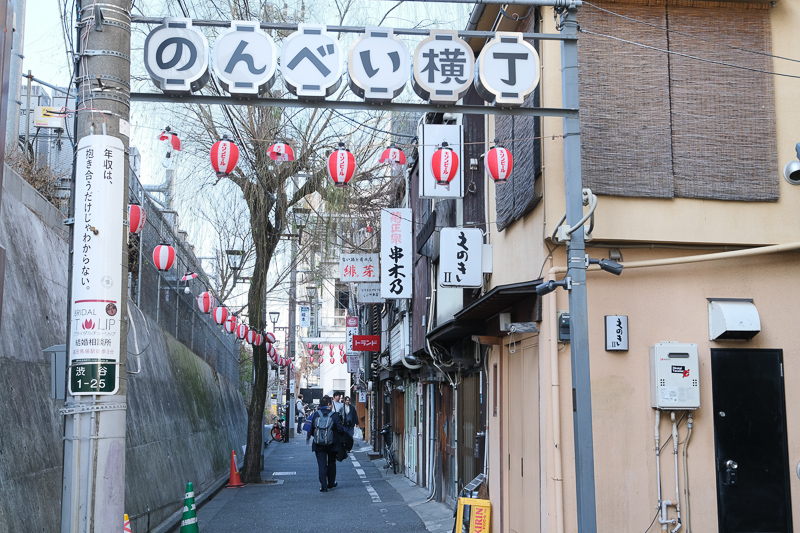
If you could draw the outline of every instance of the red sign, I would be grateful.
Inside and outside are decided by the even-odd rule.
[[[353,340],[353,351],[359,351],[376,352],[380,351],[380,336],[376,335],[354,335]]]

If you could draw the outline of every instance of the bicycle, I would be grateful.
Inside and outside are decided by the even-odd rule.
[[[392,449],[393,437],[390,424],[386,424],[380,432],[383,438],[383,455],[387,463],[386,469],[391,469],[393,474],[397,474],[397,469],[398,465]]]
[[[271,440],[268,442],[277,441],[282,442],[284,439],[284,433],[285,429],[283,424],[285,419],[281,416],[273,425],[270,430],[270,434]]]

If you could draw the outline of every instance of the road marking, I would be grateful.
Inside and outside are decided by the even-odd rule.
[[[368,483],[367,482],[366,487],[366,488],[368,492],[372,498],[373,503],[379,503],[382,501],[381,500],[374,488]]]
[[[356,459],[353,453],[348,453],[349,456],[354,466],[355,471],[359,476],[363,483],[367,491],[372,499],[373,503],[381,503],[381,500],[377,492],[366,479],[366,475],[364,470],[360,468],[355,468],[361,466],[359,462]]]
[[[272,476],[285,475],[296,475],[296,472],[294,471],[290,472],[273,472]]]
[[[364,478],[366,477],[364,470],[356,468],[355,470],[359,477],[363,479]]]
[[[359,462],[355,460],[352,460],[352,462],[354,467],[359,467],[361,466]]]

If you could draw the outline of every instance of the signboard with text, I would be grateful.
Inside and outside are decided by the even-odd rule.
[[[299,305],[298,322],[298,327],[304,327],[308,328],[311,324],[310,316],[311,312],[311,307],[308,305]]]
[[[356,355],[348,356],[347,363],[348,373],[358,373],[359,369],[359,361],[360,357]]]
[[[408,208],[389,208],[381,210],[381,296],[388,299],[411,298],[413,286],[412,279],[412,243],[413,239],[412,226],[412,210]]]
[[[379,254],[352,254],[340,253],[340,270],[339,277],[342,282],[377,282],[379,279]]]
[[[380,350],[380,335],[355,335],[353,339],[353,347],[354,351],[379,352]]]
[[[444,287],[480,287],[482,283],[482,259],[483,233],[481,229],[473,228],[443,228],[440,233],[440,253],[439,284]]]
[[[459,125],[434,125],[424,124],[418,128],[420,143],[420,170],[419,174],[420,184],[420,198],[463,198],[463,128]],[[434,153],[441,147],[443,142],[446,142],[449,148],[455,151],[459,161],[457,172],[449,184],[445,185],[439,184],[433,172],[433,161]]]
[[[358,283],[357,298],[358,304],[382,303],[385,301],[381,296],[381,290],[380,283]]]
[[[75,245],[72,263],[72,299],[70,303],[69,390],[71,395],[112,395],[119,389],[118,364],[120,360],[121,333],[120,306],[125,304],[119,300],[123,290],[119,252],[122,248],[124,209],[124,168],[125,158],[123,142],[114,137],[105,135],[91,135],[80,139],[76,160],[75,189]]]
[[[353,347],[353,340],[354,336],[358,333],[358,317],[348,316],[346,319],[346,334],[347,338],[346,347],[346,356],[354,355],[355,351]]]

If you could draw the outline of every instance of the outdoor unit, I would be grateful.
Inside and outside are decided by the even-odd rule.
[[[650,350],[651,382],[651,404],[653,408],[664,410],[692,410],[700,408],[698,349],[695,343],[661,342],[655,344]]]

